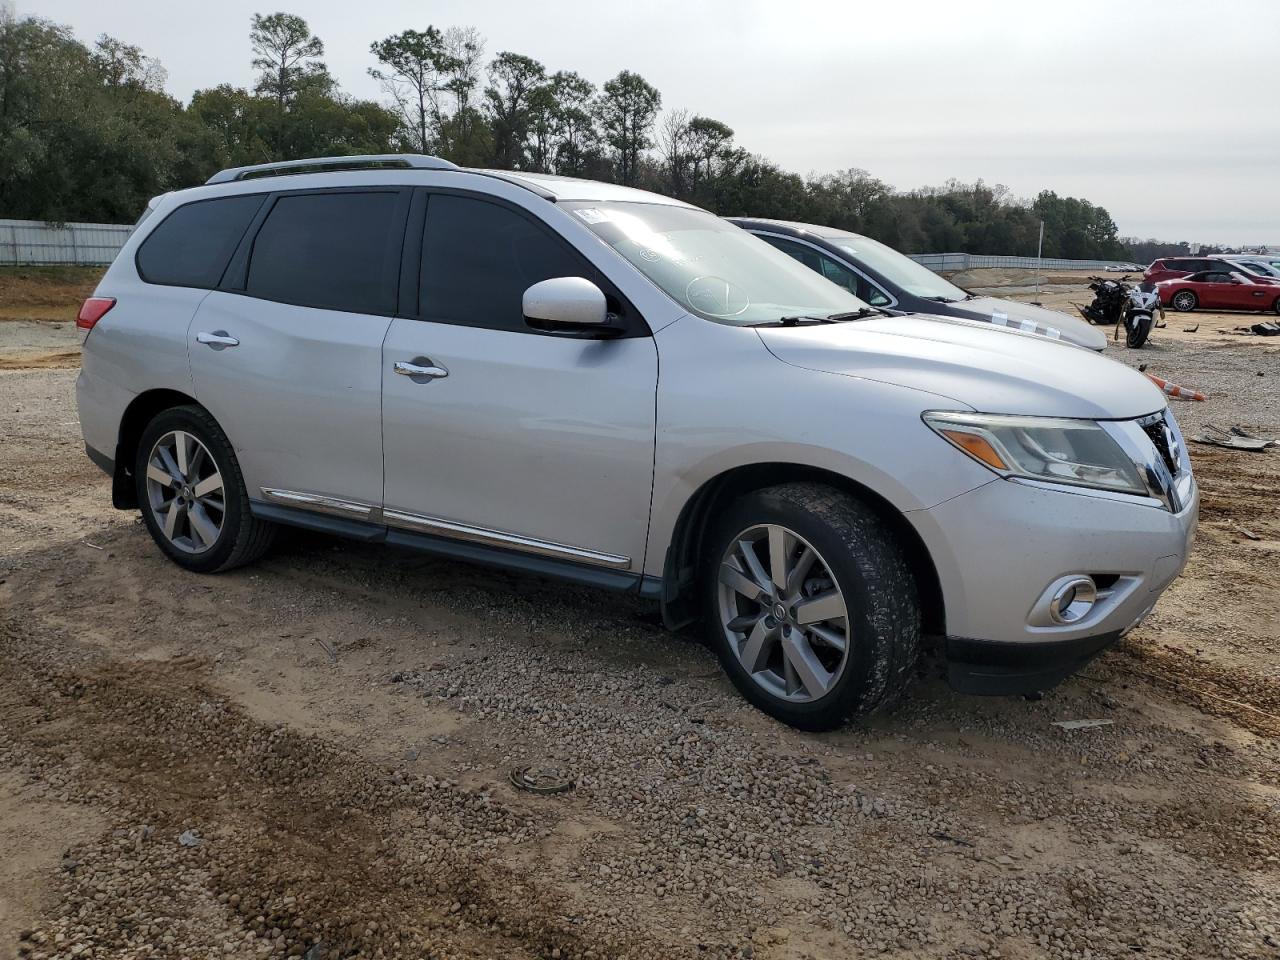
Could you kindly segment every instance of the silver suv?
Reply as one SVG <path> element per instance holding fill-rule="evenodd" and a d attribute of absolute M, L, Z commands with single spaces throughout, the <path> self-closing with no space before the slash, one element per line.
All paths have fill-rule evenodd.
<path fill-rule="evenodd" d="M 573 580 L 655 599 L 672 630 L 702 620 L 729 676 L 748 700 L 801 728 L 825 729 L 892 699 L 914 673 L 923 640 L 937 647 L 953 686 L 974 693 L 1034 692 L 1050 687 L 1142 620 L 1185 563 L 1199 500 L 1178 428 L 1160 391 L 1135 371 L 1084 349 L 984 323 L 917 316 L 887 317 L 747 232 L 688 204 L 620 186 L 530 174 L 461 169 L 432 157 L 398 156 L 315 161 L 226 170 L 201 187 L 158 197 L 80 314 L 86 337 L 77 399 L 88 455 L 112 476 L 115 506 L 138 508 L 161 551 L 187 570 L 211 574 L 257 558 L 281 523 Z"/>

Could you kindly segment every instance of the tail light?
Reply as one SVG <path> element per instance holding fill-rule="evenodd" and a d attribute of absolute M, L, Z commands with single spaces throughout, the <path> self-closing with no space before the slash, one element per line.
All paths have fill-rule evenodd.
<path fill-rule="evenodd" d="M 86 330 L 91 330 L 102 317 L 113 308 L 116 302 L 115 298 L 92 297 L 85 300 L 78 313 L 76 321 L 77 327 Z"/>

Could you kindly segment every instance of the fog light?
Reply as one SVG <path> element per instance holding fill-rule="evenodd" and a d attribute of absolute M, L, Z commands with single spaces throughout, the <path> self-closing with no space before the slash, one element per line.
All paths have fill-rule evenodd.
<path fill-rule="evenodd" d="M 1050 601 L 1049 608 L 1050 617 L 1058 624 L 1070 624 L 1080 621 L 1089 613 L 1097 598 L 1097 589 L 1093 579 L 1082 576 L 1067 580 L 1056 591 Z"/>

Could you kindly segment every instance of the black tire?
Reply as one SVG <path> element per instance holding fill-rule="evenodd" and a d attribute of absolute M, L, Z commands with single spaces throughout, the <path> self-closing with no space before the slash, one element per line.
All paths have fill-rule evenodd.
<path fill-rule="evenodd" d="M 739 498 L 716 519 L 707 542 L 701 580 L 709 637 L 727 675 L 746 699 L 765 712 L 791 726 L 810 731 L 830 730 L 896 699 L 914 676 L 922 633 L 920 602 L 914 577 L 891 528 L 869 506 L 829 486 L 812 482 L 794 482 L 760 490 Z M 796 533 L 818 551 L 844 595 L 848 614 L 849 653 L 842 672 L 827 694 L 807 702 L 793 703 L 762 688 L 741 663 L 722 624 L 718 598 L 718 568 L 733 538 L 759 524 L 779 524 Z"/>
<path fill-rule="evenodd" d="M 1142 347 L 1147 340 L 1153 324 L 1153 316 L 1149 314 L 1139 314 L 1134 317 L 1132 326 L 1126 325 L 1126 343 L 1129 348 L 1137 349 Z"/>
<path fill-rule="evenodd" d="M 1176 310 L 1180 312 L 1191 312 L 1198 308 L 1198 298 L 1194 292 L 1188 290 L 1184 290 L 1177 293 L 1171 298 L 1170 305 Z"/>
<path fill-rule="evenodd" d="M 185 569 L 201 573 L 220 572 L 255 561 L 270 547 L 276 532 L 275 524 L 252 517 L 246 485 L 231 444 L 213 417 L 203 407 L 188 405 L 168 409 L 157 415 L 143 431 L 135 457 L 134 472 L 138 501 L 144 521 L 154 540 L 167 557 Z M 147 464 L 157 441 L 175 429 L 191 433 L 208 451 L 222 477 L 224 512 L 221 529 L 210 547 L 199 553 L 186 552 L 169 541 L 151 504 L 146 483 Z"/>
<path fill-rule="evenodd" d="M 1280 314 L 1280 298 L 1279 296 L 1273 304 L 1272 308 L 1275 313 Z"/>

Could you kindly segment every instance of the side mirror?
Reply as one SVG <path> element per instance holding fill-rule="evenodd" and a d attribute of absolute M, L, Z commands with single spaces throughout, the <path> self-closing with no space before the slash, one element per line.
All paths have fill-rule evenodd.
<path fill-rule="evenodd" d="M 522 300 L 523 313 L 527 323 L 536 329 L 568 335 L 587 336 L 609 336 L 618 333 L 617 328 L 612 326 L 605 295 L 596 284 L 582 277 L 558 277 L 535 283 L 524 292 Z"/>

